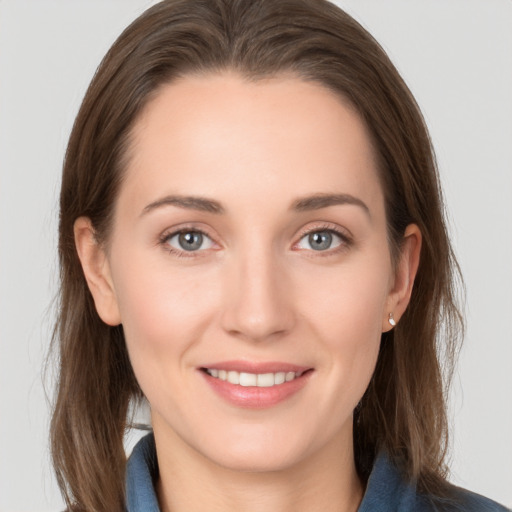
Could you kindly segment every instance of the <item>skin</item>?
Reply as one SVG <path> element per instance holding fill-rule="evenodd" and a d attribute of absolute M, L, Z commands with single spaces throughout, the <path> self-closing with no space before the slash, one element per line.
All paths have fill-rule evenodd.
<path fill-rule="evenodd" d="M 115 208 L 114 227 L 107 248 L 96 245 L 88 218 L 79 218 L 74 225 L 77 248 L 99 315 L 109 325 L 123 324 L 129 355 L 138 381 L 150 404 L 160 470 L 157 488 L 162 511 L 350 511 L 357 510 L 364 491 L 355 469 L 352 441 L 353 410 L 361 398 L 375 368 L 382 333 L 392 328 L 387 319 L 391 311 L 397 323 L 408 304 L 419 258 L 421 235 L 415 224 L 407 227 L 401 259 L 393 266 L 387 241 L 384 198 L 368 133 L 358 115 L 347 103 L 320 85 L 285 76 L 250 83 L 233 73 L 188 77 L 164 86 L 135 123 L 129 162 Z M 306 385 L 290 398 L 274 406 L 257 410 L 234 406 L 220 397 L 207 385 L 198 368 L 210 362 L 231 360 L 282 361 L 313 368 Z M 293 203 L 306 195 L 345 193 L 365 204 L 333 204 L 304 212 L 292 209 Z M 157 202 L 169 195 L 200 196 L 222 204 L 223 214 Z M 199 250 L 186 252 L 172 234 L 183 228 L 203 231 L 207 236 Z M 313 250 L 307 232 L 339 231 L 327 249 Z"/>

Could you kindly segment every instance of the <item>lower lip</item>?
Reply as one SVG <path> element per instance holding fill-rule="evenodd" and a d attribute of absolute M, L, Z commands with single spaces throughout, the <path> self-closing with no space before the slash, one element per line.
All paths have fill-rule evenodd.
<path fill-rule="evenodd" d="M 201 369 L 200 372 L 206 381 L 215 392 L 231 404 L 238 407 L 254 409 L 262 409 L 271 407 L 284 401 L 291 397 L 302 389 L 308 381 L 310 376 L 313 372 L 311 370 L 306 372 L 299 377 L 288 382 L 270 387 L 245 386 L 236 385 L 211 376 Z"/>

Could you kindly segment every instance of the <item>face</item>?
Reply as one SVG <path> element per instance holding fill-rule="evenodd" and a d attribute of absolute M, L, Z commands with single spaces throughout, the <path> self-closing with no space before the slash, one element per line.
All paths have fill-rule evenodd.
<path fill-rule="evenodd" d="M 333 449 L 352 449 L 352 412 L 366 389 L 377 361 L 381 333 L 389 328 L 388 313 L 396 310 L 400 294 L 387 243 L 384 198 L 369 137 L 358 115 L 338 97 L 320 85 L 285 77 L 250 83 L 233 74 L 187 77 L 162 88 L 134 126 L 130 158 L 116 206 L 113 230 L 103 270 L 111 295 L 110 301 L 95 297 L 99 313 L 107 323 L 122 323 L 135 375 L 150 404 L 156 437 L 229 469 L 260 471 L 290 467 Z"/>

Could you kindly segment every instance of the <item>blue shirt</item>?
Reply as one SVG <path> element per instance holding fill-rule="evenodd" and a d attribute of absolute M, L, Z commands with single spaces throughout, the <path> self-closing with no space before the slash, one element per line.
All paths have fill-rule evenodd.
<path fill-rule="evenodd" d="M 368 481 L 366 491 L 358 512 L 431 512 L 435 511 L 452 512 L 507 512 L 506 508 L 484 497 L 456 487 L 457 502 L 441 502 L 418 493 L 415 486 L 404 481 L 396 467 L 385 454 L 381 454 L 377 457 Z M 155 443 L 153 434 L 148 434 L 137 443 L 127 463 L 126 480 L 127 512 L 160 512 L 155 490 L 154 483 L 158 476 L 158 470 Z"/>

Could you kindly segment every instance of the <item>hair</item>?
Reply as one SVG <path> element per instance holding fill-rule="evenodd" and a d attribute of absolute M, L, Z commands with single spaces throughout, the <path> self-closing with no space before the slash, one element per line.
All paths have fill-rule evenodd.
<path fill-rule="evenodd" d="M 342 10 L 324 0 L 166 0 L 148 9 L 121 34 L 101 63 L 87 91 L 71 133 L 63 167 L 59 232 L 60 282 L 59 313 L 52 344 L 58 356 L 59 376 L 51 426 L 51 451 L 57 478 L 69 509 L 95 511 L 124 510 L 125 453 L 122 440 L 129 423 L 129 404 L 142 397 L 127 354 L 122 327 L 107 326 L 98 316 L 76 252 L 73 225 L 78 216 L 90 217 L 99 244 L 108 242 L 115 205 L 129 154 L 131 131 L 142 110 L 164 85 L 186 75 L 232 71 L 251 81 L 287 74 L 320 84 L 347 100 L 357 111 L 368 129 L 376 155 L 385 199 L 390 253 L 396 260 L 407 224 L 417 223 L 423 239 L 419 267 L 410 303 L 398 326 L 382 336 L 379 358 L 371 382 L 354 414 L 354 449 L 356 466 L 362 479 L 367 479 L 377 452 L 385 450 L 410 481 L 416 481 L 420 491 L 444 498 L 449 497 L 446 463 L 448 434 L 446 395 L 463 330 L 463 320 L 456 304 L 456 284 L 461 275 L 447 235 L 443 202 L 434 154 L 426 126 L 414 98 L 382 48 L 364 28 Z"/>

